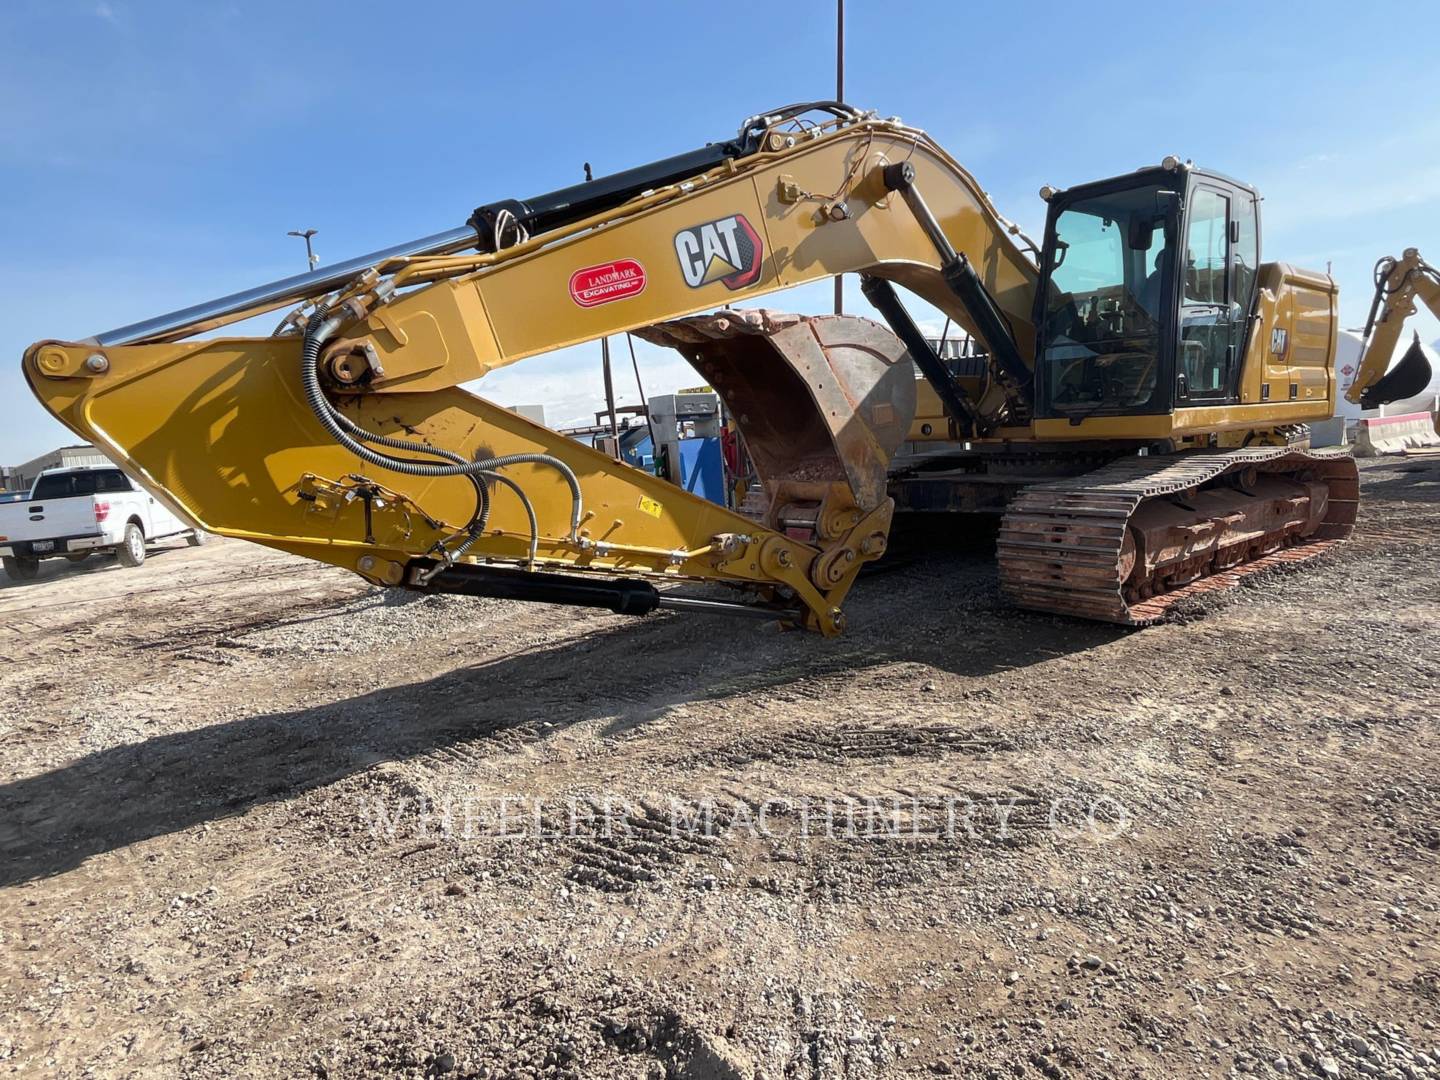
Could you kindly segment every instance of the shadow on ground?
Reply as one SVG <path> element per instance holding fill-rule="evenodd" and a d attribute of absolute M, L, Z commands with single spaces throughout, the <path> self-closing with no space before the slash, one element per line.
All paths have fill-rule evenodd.
<path fill-rule="evenodd" d="M 1022 667 L 1110 642 L 1127 633 L 1119 628 L 1031 616 L 1003 608 L 988 556 L 954 553 L 875 578 L 858 589 L 851 607 L 853 633 L 835 640 L 778 631 L 772 626 L 705 617 L 653 616 L 580 634 L 561 643 L 466 666 L 414 684 L 392 687 L 296 711 L 253 716 L 103 749 L 59 768 L 0 786 L 0 886 L 67 871 L 93 855 L 245 811 L 259 802 L 290 798 L 387 760 L 404 760 L 464 742 L 493 739 L 497 749 L 543 741 L 568 725 L 603 719 L 607 736 L 644 725 L 678 705 L 739 695 L 833 674 L 849 679 L 864 669 L 901 661 L 920 662 L 970 678 Z"/>
<path fill-rule="evenodd" d="M 701 617 L 653 616 L 580 634 L 556 644 L 458 668 L 432 678 L 294 711 L 253 716 L 104 749 L 49 772 L 0 785 L 0 886 L 71 870 L 90 856 L 238 813 L 260 802 L 291 798 L 388 760 L 404 760 L 463 743 L 494 738 L 497 749 L 541 742 L 569 725 L 603 719 L 607 736 L 639 727 L 683 704 L 727 698 L 832 675 L 848 681 L 863 670 L 897 662 L 919 662 L 966 678 L 978 678 L 1106 645 L 1130 633 L 1120 628 L 1011 611 L 1000 599 L 986 530 L 945 538 L 919 522 L 919 558 L 901 527 L 894 562 L 860 581 L 847 607 L 852 630 L 839 640 L 776 631 L 770 626 Z M 1363 470 L 1367 498 L 1428 502 L 1440 495 L 1440 460 L 1386 462 Z"/>
<path fill-rule="evenodd" d="M 0 589 L 30 587 L 63 578 L 89 574 L 107 570 L 127 572 L 129 568 L 121 567 L 110 550 L 106 549 L 91 554 L 84 560 L 72 561 L 62 557 L 42 558 L 38 576 L 29 580 L 17 581 L 0 572 Z M 146 563 L 185 549 L 184 544 L 161 547 L 150 547 L 147 551 Z"/>

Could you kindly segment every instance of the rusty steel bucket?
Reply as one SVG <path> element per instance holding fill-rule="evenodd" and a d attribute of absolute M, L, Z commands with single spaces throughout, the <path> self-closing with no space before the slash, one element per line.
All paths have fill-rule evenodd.
<path fill-rule="evenodd" d="M 887 466 L 910 430 L 916 407 L 916 372 L 902 343 L 887 329 L 870 320 L 851 316 L 803 316 L 763 310 L 728 310 L 658 324 L 634 331 L 642 339 L 677 349 L 721 397 L 745 443 L 764 490 L 765 506 L 759 511 L 766 525 L 795 535 L 810 531 L 821 538 L 842 527 L 848 511 L 871 512 L 887 500 Z"/>

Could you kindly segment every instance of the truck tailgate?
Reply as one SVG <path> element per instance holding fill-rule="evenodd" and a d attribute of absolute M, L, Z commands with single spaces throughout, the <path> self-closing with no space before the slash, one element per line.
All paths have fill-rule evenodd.
<path fill-rule="evenodd" d="M 0 544 L 41 541 L 64 537 L 95 536 L 101 531 L 95 512 L 96 497 L 87 495 L 16 503 L 0 507 L 0 536 L 6 537 Z"/>

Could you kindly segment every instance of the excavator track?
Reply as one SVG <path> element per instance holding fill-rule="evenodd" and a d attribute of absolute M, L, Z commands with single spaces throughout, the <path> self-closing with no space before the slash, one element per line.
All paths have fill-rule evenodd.
<path fill-rule="evenodd" d="M 1133 626 L 1158 622 L 1176 602 L 1198 593 L 1233 587 L 1245 574 L 1318 555 L 1353 532 L 1358 503 L 1358 469 L 1349 453 L 1274 446 L 1227 451 L 1124 458 L 1090 473 L 1026 487 L 1012 502 L 1003 517 L 997 547 L 1002 593 L 1018 607 Z M 1163 550 L 1154 560 L 1146 552 Z"/>

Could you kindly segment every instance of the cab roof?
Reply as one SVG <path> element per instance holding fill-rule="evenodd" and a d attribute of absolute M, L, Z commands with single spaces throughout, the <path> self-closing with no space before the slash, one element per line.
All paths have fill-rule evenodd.
<path fill-rule="evenodd" d="M 1215 170 L 1197 166 L 1192 162 L 1171 158 L 1165 160 L 1177 162 L 1169 167 L 1165 163 L 1143 166 L 1133 172 L 1082 183 L 1055 192 L 1050 198 L 1068 202 L 1094 194 L 1100 194 L 1142 183 L 1183 182 L 1190 174 L 1214 180 L 1245 191 L 1258 198 L 1260 194 L 1255 187 Z"/>

